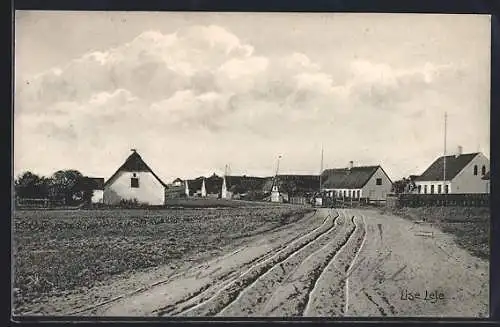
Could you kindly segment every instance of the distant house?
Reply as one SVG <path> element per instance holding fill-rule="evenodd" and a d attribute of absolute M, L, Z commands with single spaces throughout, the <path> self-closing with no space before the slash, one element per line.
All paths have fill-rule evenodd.
<path fill-rule="evenodd" d="M 263 186 L 267 179 L 262 177 L 240 176 L 224 176 L 221 188 L 221 198 L 226 199 L 234 199 L 243 197 L 247 196 L 249 192 L 261 193 Z"/>
<path fill-rule="evenodd" d="M 270 193 L 271 202 L 289 202 L 291 197 L 309 197 L 320 190 L 320 175 L 276 175 L 278 176 L 268 178 L 264 184 L 263 189 L 264 193 Z"/>
<path fill-rule="evenodd" d="M 133 152 L 111 177 L 104 183 L 104 192 L 103 199 L 105 204 L 117 204 L 124 200 L 136 200 L 140 203 L 152 205 L 164 205 L 166 185 L 143 160 L 134 149 Z"/>
<path fill-rule="evenodd" d="M 84 181 L 86 185 L 86 189 L 91 190 L 92 190 L 93 194 L 92 193 L 91 203 L 103 203 L 104 183 L 104 178 L 85 177 Z"/>
<path fill-rule="evenodd" d="M 485 182 L 485 187 L 486 193 L 490 193 L 490 173 L 489 171 L 482 177 L 482 180 L 486 181 Z"/>
<path fill-rule="evenodd" d="M 322 192 L 326 192 L 330 197 L 337 198 L 346 198 L 359 199 L 364 198 L 370 201 L 382 201 L 386 199 L 387 194 L 391 192 L 392 186 L 392 181 L 380 165 L 370 166 L 354 166 L 352 160 L 347 168 L 331 169 L 325 170 L 322 174 Z"/>
<path fill-rule="evenodd" d="M 173 186 L 181 186 L 185 183 L 184 182 L 182 179 L 178 178 L 177 178 L 170 184 Z"/>
<path fill-rule="evenodd" d="M 456 154 L 438 158 L 414 181 L 417 187 L 418 193 L 422 194 L 461 193 L 486 193 L 485 180 L 481 179 L 489 172 L 489 160 L 481 153 L 476 153 L 462 154 L 460 146 Z"/>

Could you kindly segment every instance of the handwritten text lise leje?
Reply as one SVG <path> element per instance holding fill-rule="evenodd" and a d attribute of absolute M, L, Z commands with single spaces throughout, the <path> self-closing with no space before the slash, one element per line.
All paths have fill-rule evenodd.
<path fill-rule="evenodd" d="M 420 300 L 423 301 L 427 301 L 432 303 L 436 303 L 437 301 L 444 300 L 445 298 L 444 293 L 436 291 L 431 291 L 425 290 L 424 292 L 412 291 L 405 289 L 404 288 L 401 292 L 401 300 L 412 301 Z"/>

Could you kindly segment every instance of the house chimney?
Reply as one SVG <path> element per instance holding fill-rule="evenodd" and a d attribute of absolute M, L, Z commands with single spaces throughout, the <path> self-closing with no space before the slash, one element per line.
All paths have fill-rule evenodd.
<path fill-rule="evenodd" d="M 348 169 L 351 170 L 353 167 L 353 163 L 354 165 L 353 161 L 349 161 Z"/>
<path fill-rule="evenodd" d="M 457 149 L 457 153 L 456 151 L 455 157 L 460 157 L 458 156 L 462 155 L 462 146 L 458 146 Z"/>

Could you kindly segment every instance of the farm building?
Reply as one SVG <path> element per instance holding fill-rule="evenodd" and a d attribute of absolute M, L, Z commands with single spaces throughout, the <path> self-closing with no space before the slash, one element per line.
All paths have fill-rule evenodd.
<path fill-rule="evenodd" d="M 263 187 L 263 191 L 270 194 L 272 202 L 291 202 L 304 203 L 311 196 L 319 191 L 320 185 L 320 180 L 319 175 L 279 175 L 267 179 Z"/>
<path fill-rule="evenodd" d="M 257 194 L 262 193 L 262 189 L 265 182 L 266 178 L 261 177 L 239 176 L 224 176 L 222 185 L 221 190 L 221 198 L 226 199 L 232 199 L 243 198 L 251 195 L 254 196 L 260 196 Z"/>
<path fill-rule="evenodd" d="M 354 166 L 352 160 L 347 168 L 333 169 L 328 169 L 322 172 L 322 192 L 326 192 L 329 197 L 338 198 L 360 199 L 364 198 L 370 201 L 382 201 L 386 200 L 386 195 L 391 192 L 392 186 L 392 182 L 380 165 L 372 166 Z"/>
<path fill-rule="evenodd" d="M 117 204 L 124 200 L 132 201 L 136 200 L 140 203 L 152 205 L 160 205 L 164 204 L 166 185 L 143 160 L 137 152 L 133 150 L 131 155 L 127 158 L 123 165 L 119 167 L 117 171 L 108 179 L 104 185 L 104 190 L 103 199 L 105 204 Z"/>
<path fill-rule="evenodd" d="M 184 185 L 184 181 L 182 179 L 178 178 L 177 178 L 170 184 L 173 186 L 182 186 Z"/>
<path fill-rule="evenodd" d="M 85 177 L 86 189 L 88 189 L 92 190 L 92 194 L 91 203 L 103 203 L 104 183 L 104 178 Z"/>
<path fill-rule="evenodd" d="M 416 186 L 419 194 L 438 194 L 457 193 L 461 194 L 476 193 L 486 193 L 487 180 L 481 179 L 486 175 L 489 170 L 489 159 L 481 153 L 476 153 L 462 154 L 461 147 L 459 147 L 456 155 L 442 156 L 436 159 L 415 181 Z"/>
<path fill-rule="evenodd" d="M 214 174 L 208 178 L 203 176 L 192 180 L 187 180 L 185 185 L 186 193 L 190 195 L 188 196 L 219 198 L 223 182 L 223 178 Z"/>

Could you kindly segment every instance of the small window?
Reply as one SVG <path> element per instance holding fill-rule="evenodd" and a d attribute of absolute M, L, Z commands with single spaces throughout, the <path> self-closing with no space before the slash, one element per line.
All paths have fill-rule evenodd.
<path fill-rule="evenodd" d="M 476 164 L 474 167 L 474 175 L 478 175 L 478 167 Z"/>
<path fill-rule="evenodd" d="M 345 196 L 347 195 L 345 189 L 343 192 L 343 197 L 347 197 Z"/>
<path fill-rule="evenodd" d="M 357 197 L 359 200 L 360 196 L 360 190 L 357 190 Z"/>
<path fill-rule="evenodd" d="M 441 194 L 442 192 L 442 185 L 438 185 L 438 194 Z"/>
<path fill-rule="evenodd" d="M 486 168 L 483 164 L 481 172 L 483 176 L 486 174 Z"/>
<path fill-rule="evenodd" d="M 382 179 L 381 178 L 377 178 L 376 181 L 376 185 L 382 185 Z"/>
<path fill-rule="evenodd" d="M 430 188 L 430 193 L 433 194 L 434 194 L 434 185 L 431 185 Z"/>
<path fill-rule="evenodd" d="M 418 185 L 418 192 L 419 194 L 422 193 L 422 189 L 421 185 Z"/>
<path fill-rule="evenodd" d="M 449 192 L 449 186 L 447 185 L 445 185 L 444 190 L 445 194 L 448 194 Z"/>
<path fill-rule="evenodd" d="M 427 194 L 427 185 L 424 185 L 424 194 Z"/>
<path fill-rule="evenodd" d="M 131 180 L 131 188 L 139 188 L 139 179 L 135 177 L 132 177 Z"/>
<path fill-rule="evenodd" d="M 349 191 L 348 195 L 349 193 L 348 197 L 351 198 L 352 196 L 352 192 L 350 189 Z"/>

